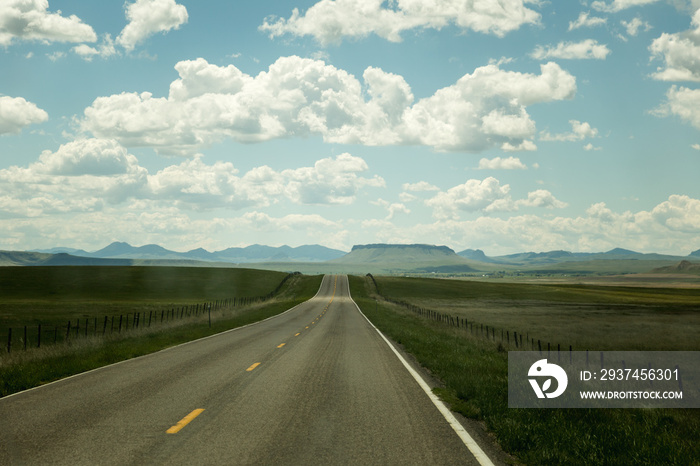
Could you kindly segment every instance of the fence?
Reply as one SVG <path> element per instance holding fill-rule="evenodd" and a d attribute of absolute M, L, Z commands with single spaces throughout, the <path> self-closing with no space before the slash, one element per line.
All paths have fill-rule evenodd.
<path fill-rule="evenodd" d="M 366 275 L 373 283 L 377 293 L 384 301 L 400 306 L 424 318 L 467 331 L 472 335 L 485 338 L 496 342 L 500 338 L 501 345 L 508 345 L 509 349 L 538 351 L 543 354 L 545 350 L 548 358 L 555 349 L 553 344 L 531 337 L 526 333 L 498 328 L 464 318 L 421 307 L 385 296 L 380 292 L 376 280 L 370 273 Z M 560 359 L 562 347 L 558 342 L 556 346 L 557 357 Z M 570 344 L 568 349 L 569 355 L 574 350 Z M 566 353 L 567 348 L 563 347 Z"/>
<path fill-rule="evenodd" d="M 235 297 L 163 309 L 159 312 L 152 310 L 100 317 L 91 317 L 71 319 L 64 325 L 47 326 L 40 323 L 21 327 L 8 327 L 6 336 L 1 343 L 8 354 L 17 349 L 39 348 L 43 345 L 67 342 L 77 338 L 92 336 L 106 336 L 141 328 L 149 328 L 153 325 L 166 324 L 179 320 L 196 318 L 208 315 L 209 326 L 211 326 L 211 312 L 246 306 L 267 301 L 274 297 L 291 277 L 300 273 L 296 272 L 286 275 L 276 288 L 266 295 L 254 297 Z"/>

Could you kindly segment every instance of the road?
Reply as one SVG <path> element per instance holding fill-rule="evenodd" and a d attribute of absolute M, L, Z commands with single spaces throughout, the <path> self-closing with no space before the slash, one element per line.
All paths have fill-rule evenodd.
<path fill-rule="evenodd" d="M 27 464 L 465 464 L 479 464 L 467 447 L 381 336 L 363 316 L 350 297 L 347 276 L 325 276 L 316 297 L 279 316 L 252 325 L 75 376 L 28 391 L 0 399 L 0 465 Z"/>

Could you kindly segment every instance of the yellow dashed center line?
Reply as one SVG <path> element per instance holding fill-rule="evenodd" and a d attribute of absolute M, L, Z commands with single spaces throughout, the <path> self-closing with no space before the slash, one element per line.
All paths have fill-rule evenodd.
<path fill-rule="evenodd" d="M 295 336 L 295 337 L 300 335 L 300 333 L 296 333 Z"/>
<path fill-rule="evenodd" d="M 188 424 L 204 411 L 204 409 L 196 409 L 186 416 L 175 425 L 169 428 L 165 433 L 172 434 L 177 433 Z"/>
<path fill-rule="evenodd" d="M 281 348 L 286 345 L 284 344 L 286 343 L 281 343 L 281 344 L 277 346 L 277 348 Z"/>
<path fill-rule="evenodd" d="M 262 363 L 258 362 L 253 364 L 248 368 L 247 367 L 246 371 L 252 371 L 256 368 Z"/>

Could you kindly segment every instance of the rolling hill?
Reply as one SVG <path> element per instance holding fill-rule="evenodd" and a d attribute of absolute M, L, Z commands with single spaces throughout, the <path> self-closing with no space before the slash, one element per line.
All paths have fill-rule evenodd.
<path fill-rule="evenodd" d="M 700 262 L 691 262 L 687 260 L 683 260 L 675 265 L 673 265 L 662 267 L 657 268 L 652 271 L 655 273 L 682 274 L 695 274 L 700 275 Z"/>

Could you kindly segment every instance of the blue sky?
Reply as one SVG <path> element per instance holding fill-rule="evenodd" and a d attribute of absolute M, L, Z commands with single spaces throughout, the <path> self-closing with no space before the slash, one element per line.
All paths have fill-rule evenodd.
<path fill-rule="evenodd" d="M 349 251 L 353 244 L 381 242 L 426 243 L 484 250 L 489 255 L 545 250 L 604 251 L 615 247 L 683 255 L 700 248 L 700 0 L 614 0 L 588 2 L 415 0 L 204 1 L 164 0 L 111 1 L 1 0 L 0 15 L 0 249 L 21 250 L 66 246 L 94 250 L 116 240 L 138 245 L 157 243 L 180 252 L 200 247 L 210 250 L 253 244 L 285 245 L 320 244 Z"/>

